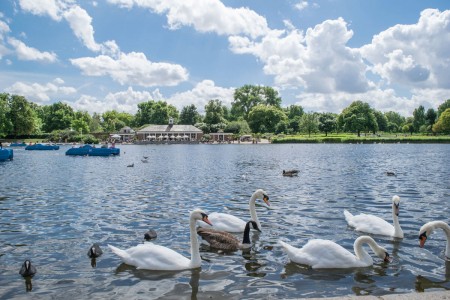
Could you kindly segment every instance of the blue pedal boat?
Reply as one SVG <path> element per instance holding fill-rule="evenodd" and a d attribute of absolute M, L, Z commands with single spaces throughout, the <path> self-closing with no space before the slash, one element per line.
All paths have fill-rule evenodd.
<path fill-rule="evenodd" d="M 13 150 L 11 149 L 0 149 L 0 161 L 13 160 Z"/>
<path fill-rule="evenodd" d="M 58 145 L 44 144 L 32 144 L 34 145 L 29 145 L 25 147 L 25 150 L 59 150 L 60 147 Z"/>
<path fill-rule="evenodd" d="M 90 145 L 86 145 L 76 148 L 71 148 L 66 151 L 66 155 L 77 156 L 113 156 L 120 155 L 120 149 L 118 148 L 107 148 L 105 147 L 97 148 Z"/>

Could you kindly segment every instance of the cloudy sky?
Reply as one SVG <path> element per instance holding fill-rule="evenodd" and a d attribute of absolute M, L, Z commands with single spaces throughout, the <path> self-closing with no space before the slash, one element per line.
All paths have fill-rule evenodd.
<path fill-rule="evenodd" d="M 233 100 L 233 90 L 246 84 L 272 86 L 280 92 L 283 107 L 298 103 L 307 111 L 339 113 L 353 101 L 361 99 L 380 111 L 396 111 L 408 117 L 420 104 L 427 108 L 435 108 L 450 97 L 450 2 L 442 0 L 319 0 L 315 1 L 293 0 L 10 0 L 0 0 L 0 92 L 23 95 L 29 100 L 44 105 L 60 101 L 68 102 L 74 109 L 100 113 L 113 109 L 135 114 L 138 103 L 150 100 L 165 100 L 180 109 L 186 105 L 195 104 L 201 112 L 209 99 L 219 99 L 229 106 Z"/>

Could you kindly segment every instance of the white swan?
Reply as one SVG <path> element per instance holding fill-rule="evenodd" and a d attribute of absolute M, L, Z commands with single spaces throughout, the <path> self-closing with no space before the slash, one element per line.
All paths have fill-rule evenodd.
<path fill-rule="evenodd" d="M 433 231 L 434 230 L 439 228 L 443 229 L 446 235 L 447 243 L 445 252 L 445 256 L 449 259 L 450 259 L 450 226 L 446 223 L 442 221 L 432 221 L 427 223 L 422 226 L 419 232 L 420 248 L 424 247 L 426 241 Z"/>
<path fill-rule="evenodd" d="M 197 268 L 201 266 L 201 259 L 199 251 L 199 246 L 195 230 L 195 224 L 197 220 L 202 220 L 207 223 L 210 224 L 208 217 L 201 209 L 195 209 L 190 214 L 190 232 L 191 254 L 191 260 L 169 248 L 151 243 L 146 243 L 124 250 L 119 249 L 110 245 L 107 246 L 127 264 L 137 267 L 138 269 L 159 270 L 164 270 L 173 271 Z"/>
<path fill-rule="evenodd" d="M 244 232 L 243 237 L 242 243 L 232 234 L 228 232 L 216 230 L 215 229 L 198 227 L 197 234 L 210 245 L 211 248 L 224 250 L 229 251 L 235 251 L 241 249 L 246 249 L 251 248 L 250 234 L 250 225 L 254 229 L 260 231 L 255 221 L 250 221 L 246 223 Z"/>
<path fill-rule="evenodd" d="M 282 241 L 278 241 L 287 253 L 291 261 L 301 264 L 308 265 L 315 269 L 324 268 L 344 268 L 365 267 L 373 265 L 373 261 L 371 257 L 362 246 L 364 244 L 368 244 L 375 254 L 385 261 L 389 261 L 389 255 L 385 249 L 381 247 L 369 236 L 359 236 L 354 243 L 354 249 L 356 256 L 341 246 L 331 241 L 319 239 L 310 240 L 305 246 L 300 249 L 292 246 Z"/>
<path fill-rule="evenodd" d="M 208 216 L 210 221 L 214 224 L 214 229 L 222 231 L 231 232 L 236 233 L 244 231 L 247 222 L 237 217 L 230 214 L 220 213 L 213 212 Z M 257 189 L 252 195 L 249 202 L 249 207 L 251 219 L 257 223 L 258 228 L 261 228 L 260 222 L 259 222 L 256 211 L 255 206 L 256 199 L 262 199 L 270 207 L 269 197 L 265 191 L 261 189 Z M 198 222 L 199 227 L 211 228 L 203 222 Z"/>
<path fill-rule="evenodd" d="M 348 224 L 353 227 L 358 231 L 382 235 L 390 236 L 398 238 L 403 238 L 404 236 L 403 232 L 400 226 L 398 218 L 399 214 L 399 208 L 400 200 L 399 196 L 395 195 L 392 199 L 392 208 L 393 226 L 382 218 L 372 215 L 364 214 L 360 214 L 355 216 L 346 210 L 344 212 L 345 218 Z"/>

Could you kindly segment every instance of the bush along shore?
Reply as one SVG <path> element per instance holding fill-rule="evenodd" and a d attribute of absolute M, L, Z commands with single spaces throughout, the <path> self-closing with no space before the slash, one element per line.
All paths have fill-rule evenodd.
<path fill-rule="evenodd" d="M 450 136 L 436 136 L 416 135 L 410 136 L 398 135 L 376 136 L 364 136 L 358 137 L 355 135 L 349 135 L 341 134 L 335 135 L 331 134 L 327 136 L 318 134 L 309 136 L 305 135 L 280 136 L 272 138 L 271 142 L 274 143 L 348 143 L 352 144 L 365 143 L 373 144 L 374 143 L 450 143 Z"/>

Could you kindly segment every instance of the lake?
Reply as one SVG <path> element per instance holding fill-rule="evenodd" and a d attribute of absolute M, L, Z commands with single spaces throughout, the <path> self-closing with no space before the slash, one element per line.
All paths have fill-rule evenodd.
<path fill-rule="evenodd" d="M 450 145 L 429 144 L 309 144 L 201 145 L 122 145 L 119 157 L 65 157 L 66 145 L 55 151 L 36 151 L 14 150 L 14 161 L 0 162 L 0 298 L 49 298 L 132 299 L 241 299 L 323 297 L 350 295 L 381 295 L 397 293 L 450 290 L 450 262 L 444 256 L 446 239 L 442 230 L 435 231 L 428 239 L 425 248 L 419 248 L 418 231 L 424 223 L 434 220 L 450 221 Z M 177 272 L 158 272 L 138 269 L 124 264 L 106 245 L 110 244 L 125 249 L 144 242 L 144 233 L 150 229 L 156 230 L 158 236 L 154 243 L 169 247 L 189 257 L 189 211 L 198 207 L 208 212 L 227 212 L 249 220 L 248 201 L 257 188 L 263 188 L 270 196 L 270 208 L 258 199 L 256 208 L 263 232 L 251 232 L 252 251 L 220 252 L 201 245 L 202 268 Z M 400 223 L 405 234 L 404 240 L 374 235 L 374 239 L 389 251 L 393 260 L 387 264 L 375 256 L 373 267 L 350 269 L 315 270 L 291 262 L 277 243 L 280 239 L 300 248 L 310 239 L 320 238 L 333 240 L 353 253 L 353 241 L 362 234 L 347 226 L 343 213 L 345 208 L 354 214 L 371 213 L 392 222 L 391 205 L 393 195 L 400 195 Z M 18 274 L 23 261 L 28 257 L 36 267 L 38 272 L 29 283 Z M 94 242 L 98 242 L 104 253 L 93 265 L 86 253 Z M 282 169 L 300 169 L 298 177 L 282 177 Z M 395 172 L 398 176 L 386 176 L 387 171 Z M 148 157 L 148 164 L 141 161 L 144 156 Z"/>

